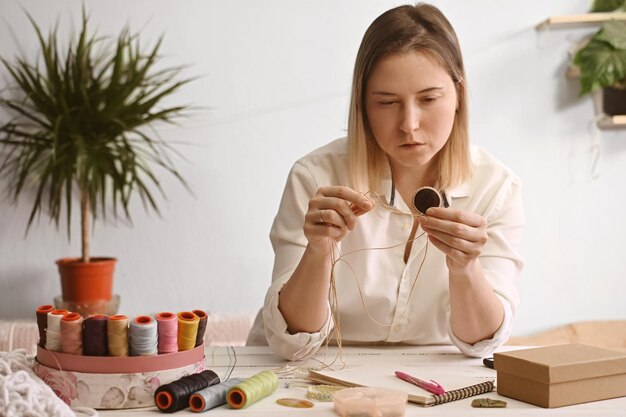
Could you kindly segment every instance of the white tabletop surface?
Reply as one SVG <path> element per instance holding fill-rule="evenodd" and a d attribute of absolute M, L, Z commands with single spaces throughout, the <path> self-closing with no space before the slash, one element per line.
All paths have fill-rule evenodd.
<path fill-rule="evenodd" d="M 226 405 L 201 413 L 194 413 L 188 409 L 175 412 L 175 416 L 202 416 L 209 417 L 220 416 L 257 417 L 294 416 L 317 416 L 338 417 L 331 403 L 313 401 L 315 407 L 307 409 L 290 408 L 276 404 L 278 398 L 295 398 L 306 399 L 306 389 L 304 377 L 308 368 L 334 362 L 334 368 L 340 366 L 336 347 L 324 349 L 316 355 L 314 360 L 310 359 L 304 364 L 286 362 L 273 355 L 267 347 L 210 347 L 206 349 L 206 369 L 213 369 L 223 380 L 230 372 L 232 376 L 249 377 L 263 370 L 271 370 L 279 373 L 279 385 L 276 392 L 245 409 L 237 410 L 229 409 Z M 507 407 L 502 409 L 471 408 L 471 398 L 427 408 L 408 403 L 405 416 L 506 416 L 510 417 L 537 416 L 597 416 L 601 417 L 618 416 L 626 416 L 626 397 L 551 409 L 545 409 L 501 396 L 494 392 L 478 396 L 482 398 L 500 399 L 507 402 Z M 481 360 L 464 357 L 453 346 L 387 347 L 343 347 L 342 356 L 345 366 L 364 365 L 376 362 L 389 362 L 400 367 L 438 364 L 442 367 L 453 369 L 479 376 L 496 377 L 496 372 L 483 366 Z M 155 407 L 138 409 L 98 411 L 101 417 L 121 416 L 132 417 L 166 416 Z"/>

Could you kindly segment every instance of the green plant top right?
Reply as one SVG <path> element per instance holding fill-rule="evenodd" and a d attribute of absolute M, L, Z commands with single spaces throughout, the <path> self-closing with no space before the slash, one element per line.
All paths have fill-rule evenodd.
<path fill-rule="evenodd" d="M 622 90 L 626 90 L 626 21 L 610 20 L 602 24 L 597 32 L 585 41 L 584 45 L 578 50 L 573 59 L 573 64 L 580 69 L 580 96 L 601 89 L 610 88 Z M 626 12 L 626 0 L 595 0 L 590 11 L 593 13 L 598 12 Z"/>

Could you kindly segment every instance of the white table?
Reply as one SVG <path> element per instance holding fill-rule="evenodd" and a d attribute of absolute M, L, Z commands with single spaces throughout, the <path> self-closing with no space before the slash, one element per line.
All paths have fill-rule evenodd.
<path fill-rule="evenodd" d="M 194 413 L 188 409 L 172 414 L 178 416 L 197 416 L 212 417 L 216 416 L 263 417 L 287 416 L 292 417 L 306 416 L 339 417 L 334 411 L 332 403 L 318 402 L 314 401 L 315 407 L 308 409 L 301 409 L 285 407 L 277 404 L 276 399 L 288 397 L 306 399 L 306 389 L 303 378 L 307 368 L 321 364 L 313 359 L 291 373 L 284 374 L 296 366 L 278 358 L 266 347 L 207 347 L 206 352 L 207 369 L 212 369 L 222 378 L 232 369 L 232 376 L 249 377 L 263 370 L 271 370 L 279 372 L 279 386 L 276 392 L 245 409 L 235 410 L 222 406 L 203 413 Z M 503 409 L 484 409 L 471 407 L 471 398 L 452 402 L 433 407 L 425 408 L 409 403 L 407 408 L 406 416 L 487 416 L 491 417 L 500 416 L 514 417 L 535 416 L 599 416 L 603 417 L 626 416 L 626 397 L 553 409 L 545 409 L 508 398 L 499 396 L 494 389 L 492 393 L 480 395 L 481 398 L 501 399 L 507 402 L 507 407 Z M 496 377 L 496 372 L 483 366 L 481 360 L 464 357 L 453 346 L 387 347 L 343 347 L 343 358 L 347 366 L 364 365 L 375 362 L 387 361 L 395 364 L 399 367 L 426 364 L 438 364 L 442 367 L 450 367 L 472 373 L 477 376 Z M 155 407 L 139 409 L 99 411 L 99 416 L 143 417 L 166 416 Z M 337 348 L 329 348 L 318 353 L 315 358 L 329 365 L 337 357 Z M 237 358 L 236 367 L 232 368 L 234 359 L 232 354 L 233 348 Z"/>

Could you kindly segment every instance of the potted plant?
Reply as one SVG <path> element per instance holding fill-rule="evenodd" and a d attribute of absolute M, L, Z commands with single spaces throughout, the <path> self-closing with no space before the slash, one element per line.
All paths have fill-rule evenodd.
<path fill-rule="evenodd" d="M 0 123 L 0 175 L 7 179 L 7 190 L 16 203 L 21 194 L 32 193 L 34 200 L 26 230 L 43 213 L 49 216 L 58 230 L 62 216 L 66 220 L 68 240 L 75 197 L 80 207 L 82 257 L 57 260 L 61 277 L 63 301 L 81 305 L 111 300 L 113 272 L 116 258 L 92 257 L 90 250 L 90 222 L 111 213 L 115 219 L 122 214 L 131 221 L 130 206 L 132 196 L 139 196 L 145 209 L 158 211 L 155 191 L 163 192 L 154 169 L 158 167 L 171 173 L 186 186 L 170 159 L 173 148 L 157 135 L 154 125 L 159 122 L 173 123 L 187 110 L 188 106 L 162 106 L 163 101 L 191 79 L 176 80 L 182 67 L 156 69 L 162 37 L 147 52 L 143 51 L 138 37 L 126 28 L 114 39 L 88 34 L 88 18 L 83 10 L 81 32 L 63 48 L 56 29 L 45 38 L 35 21 L 29 16 L 39 41 L 41 60 L 32 64 L 22 57 L 13 62 L 1 57 L 13 88 L 5 88 L 0 98 L 0 107 L 9 113 L 10 120 Z"/>
<path fill-rule="evenodd" d="M 579 69 L 580 75 L 581 95 L 602 89 L 603 93 L 603 112 L 608 115 L 626 115 L 626 21 L 611 20 L 604 23 L 596 33 L 585 41 L 582 47 L 574 54 L 573 63 Z M 626 10 L 626 0 L 595 0 L 592 6 L 591 12 L 610 12 L 620 10 Z"/>

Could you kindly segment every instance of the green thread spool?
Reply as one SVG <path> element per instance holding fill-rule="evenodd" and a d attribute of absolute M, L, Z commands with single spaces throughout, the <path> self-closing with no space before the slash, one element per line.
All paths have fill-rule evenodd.
<path fill-rule="evenodd" d="M 236 409 L 244 408 L 271 394 L 277 389 L 278 381 L 276 374 L 270 371 L 264 371 L 255 375 L 236 385 L 229 390 L 227 394 L 227 402 L 230 407 Z"/>

